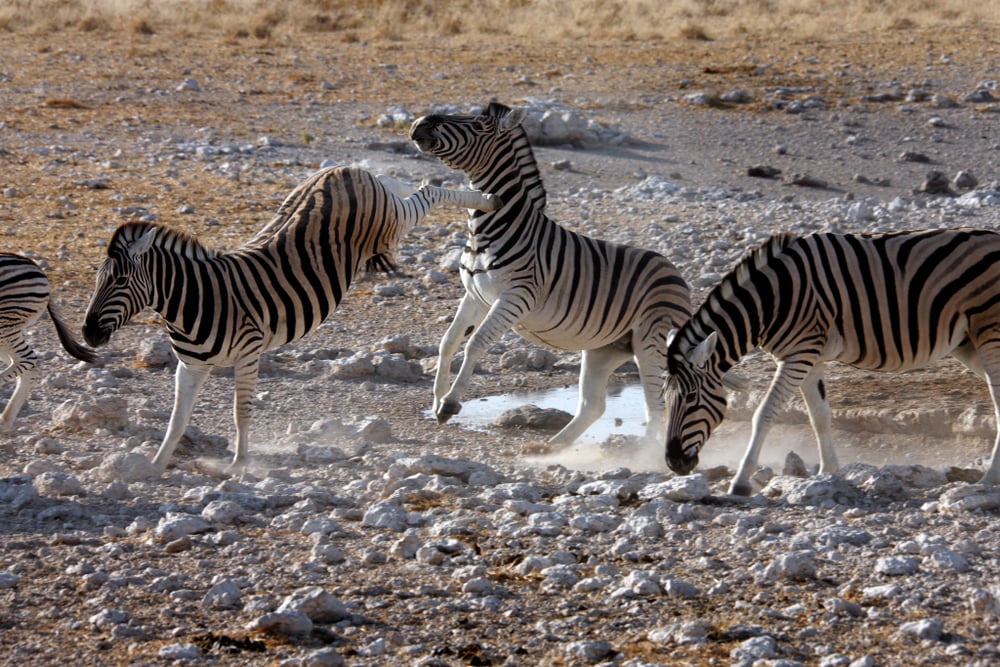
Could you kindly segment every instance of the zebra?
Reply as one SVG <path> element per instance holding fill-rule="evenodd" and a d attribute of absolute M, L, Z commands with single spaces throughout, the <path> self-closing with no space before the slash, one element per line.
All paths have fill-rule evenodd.
<path fill-rule="evenodd" d="M 317 328 L 339 303 L 362 265 L 383 269 L 392 266 L 388 259 L 404 235 L 424 218 L 432 206 L 443 203 L 487 209 L 497 206 L 497 198 L 426 185 L 404 199 L 396 194 L 411 191 L 401 183 L 351 167 L 330 167 L 312 174 L 289 193 L 270 222 L 243 246 L 231 252 L 218 252 L 203 245 L 192 235 L 154 223 L 130 222 L 115 230 L 96 276 L 96 285 L 85 317 L 84 336 L 93 347 L 105 344 L 112 334 L 146 306 L 156 311 L 166 323 L 177 363 L 174 405 L 166 434 L 152 462 L 158 472 L 163 473 L 188 424 L 196 396 L 213 367 L 234 367 L 236 447 L 228 472 L 245 469 L 249 458 L 248 431 L 252 399 L 262 353 L 298 339 Z"/>
<path fill-rule="evenodd" d="M 584 236 L 562 227 L 545 214 L 546 193 L 526 131 L 521 127 L 526 111 L 491 102 L 481 113 L 468 115 L 426 115 L 415 120 L 408 134 L 422 152 L 439 157 L 447 166 L 465 172 L 475 189 L 499 195 L 504 206 L 494 212 L 477 212 L 468 220 L 467 239 L 461 261 L 461 277 L 465 290 L 455 316 L 442 337 L 434 385 L 433 411 L 442 425 L 458 413 L 475 366 L 503 333 L 511 329 L 530 342 L 558 349 L 582 351 L 577 414 L 548 441 L 551 448 L 572 444 L 604 412 L 608 380 L 616 368 L 633 357 L 637 363 L 645 399 L 646 418 L 645 441 L 654 442 L 662 438 L 664 415 L 661 378 L 666 369 L 666 335 L 686 320 L 690 312 L 690 290 L 675 265 L 656 252 Z M 451 360 L 466 337 L 464 358 L 454 382 L 450 382 Z"/>
<path fill-rule="evenodd" d="M 801 236 L 777 234 L 751 253 L 715 287 L 685 325 L 672 335 L 668 350 L 670 376 L 665 385 L 668 419 L 665 455 L 670 469 L 685 475 L 697 465 L 699 451 L 725 415 L 726 398 L 721 385 L 722 375 L 756 346 L 775 357 L 778 369 L 753 418 L 749 445 L 729 488 L 732 494 L 750 495 L 749 477 L 756 468 L 759 452 L 779 409 L 797 388 L 802 393 L 818 443 L 821 474 L 839 470 L 830 430 L 832 419 L 822 372 L 826 361 L 839 361 L 861 369 L 897 372 L 923 367 L 950 354 L 988 382 L 998 425 L 1000 421 L 1000 234 L 988 230 L 956 229 L 897 232 L 879 235 L 823 233 Z M 1000 434 L 982 480 L 984 484 L 1000 484 Z"/>
<path fill-rule="evenodd" d="M 0 385 L 16 379 L 15 389 L 0 417 L 0 430 L 7 431 L 11 430 L 39 375 L 37 364 L 37 355 L 25 337 L 26 330 L 38 321 L 43 312 L 47 310 L 59 340 L 66 352 L 76 359 L 93 364 L 98 360 L 95 354 L 75 340 L 69 328 L 60 317 L 50 300 L 50 285 L 44 272 L 32 259 L 18 254 L 0 253 L 0 357 L 8 362 L 8 366 L 0 376 Z"/>

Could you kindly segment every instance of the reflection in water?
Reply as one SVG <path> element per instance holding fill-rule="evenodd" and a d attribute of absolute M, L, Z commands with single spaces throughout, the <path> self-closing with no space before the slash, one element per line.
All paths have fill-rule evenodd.
<path fill-rule="evenodd" d="M 461 412 L 450 420 L 462 427 L 477 430 L 489 430 L 491 422 L 505 411 L 530 404 L 543 409 L 559 409 L 571 414 L 577 413 L 578 387 L 570 387 L 518 392 L 469 400 L 463 404 Z M 578 440 L 579 444 L 604 442 L 611 435 L 627 436 L 641 436 L 645 428 L 644 396 L 639 385 L 609 387 L 605 412 Z"/>

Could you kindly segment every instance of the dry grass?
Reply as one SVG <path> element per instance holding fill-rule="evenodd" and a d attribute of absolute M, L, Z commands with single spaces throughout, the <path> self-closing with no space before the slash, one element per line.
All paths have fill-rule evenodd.
<path fill-rule="evenodd" d="M 0 30 L 39 33 L 78 31 L 94 33 L 185 34 L 208 32 L 233 37 L 264 40 L 289 39 L 300 33 L 329 33 L 334 40 L 345 42 L 364 40 L 405 41 L 413 36 L 445 35 L 536 37 L 540 39 L 711 40 L 746 38 L 838 39 L 850 34 L 894 30 L 1000 23 L 1000 8 L 997 3 L 972 0 L 685 0 L 293 0 L 278 4 L 265 0 L 188 0 L 184 2 L 153 2 L 149 0 L 7 0 L 0 9 Z"/>

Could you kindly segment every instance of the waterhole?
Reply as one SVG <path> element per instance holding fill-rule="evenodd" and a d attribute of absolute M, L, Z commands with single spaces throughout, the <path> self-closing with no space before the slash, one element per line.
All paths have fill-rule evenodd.
<path fill-rule="evenodd" d="M 589 469 L 626 466 L 634 470 L 666 470 L 663 443 L 638 443 L 645 430 L 644 398 L 639 384 L 610 387 L 605 412 L 572 446 L 550 454 L 525 456 L 525 461 L 541 464 L 558 463 L 572 468 Z M 989 456 L 992 442 L 988 438 L 957 435 L 953 438 L 934 437 L 911 432 L 869 432 L 851 425 L 850 430 L 833 429 L 834 444 L 840 465 L 856 462 L 878 465 L 897 464 L 917 464 L 940 468 L 954 465 L 973 467 Z M 502 433 L 503 429 L 491 423 L 504 411 L 526 405 L 563 410 L 572 414 L 577 410 L 578 391 L 576 386 L 533 391 L 519 391 L 467 400 L 451 422 L 465 429 Z M 794 451 L 810 466 L 819 466 L 816 438 L 804 412 L 783 417 L 773 428 L 764 443 L 759 462 L 780 472 L 788 452 Z M 700 470 L 720 464 L 736 469 L 751 437 L 748 412 L 734 410 L 740 417 L 728 416 L 715 430 L 700 454 Z M 552 434 L 538 431 L 538 438 L 543 441 Z M 434 418 L 429 409 L 426 417 Z"/>

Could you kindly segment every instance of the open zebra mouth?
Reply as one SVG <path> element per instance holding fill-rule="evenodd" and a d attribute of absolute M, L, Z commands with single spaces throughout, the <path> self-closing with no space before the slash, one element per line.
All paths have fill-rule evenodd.
<path fill-rule="evenodd" d="M 428 121 L 427 117 L 421 117 L 414 121 L 410 128 L 409 137 L 416 145 L 421 152 L 429 153 L 432 152 L 438 143 L 436 138 L 433 133 L 433 125 Z"/>

